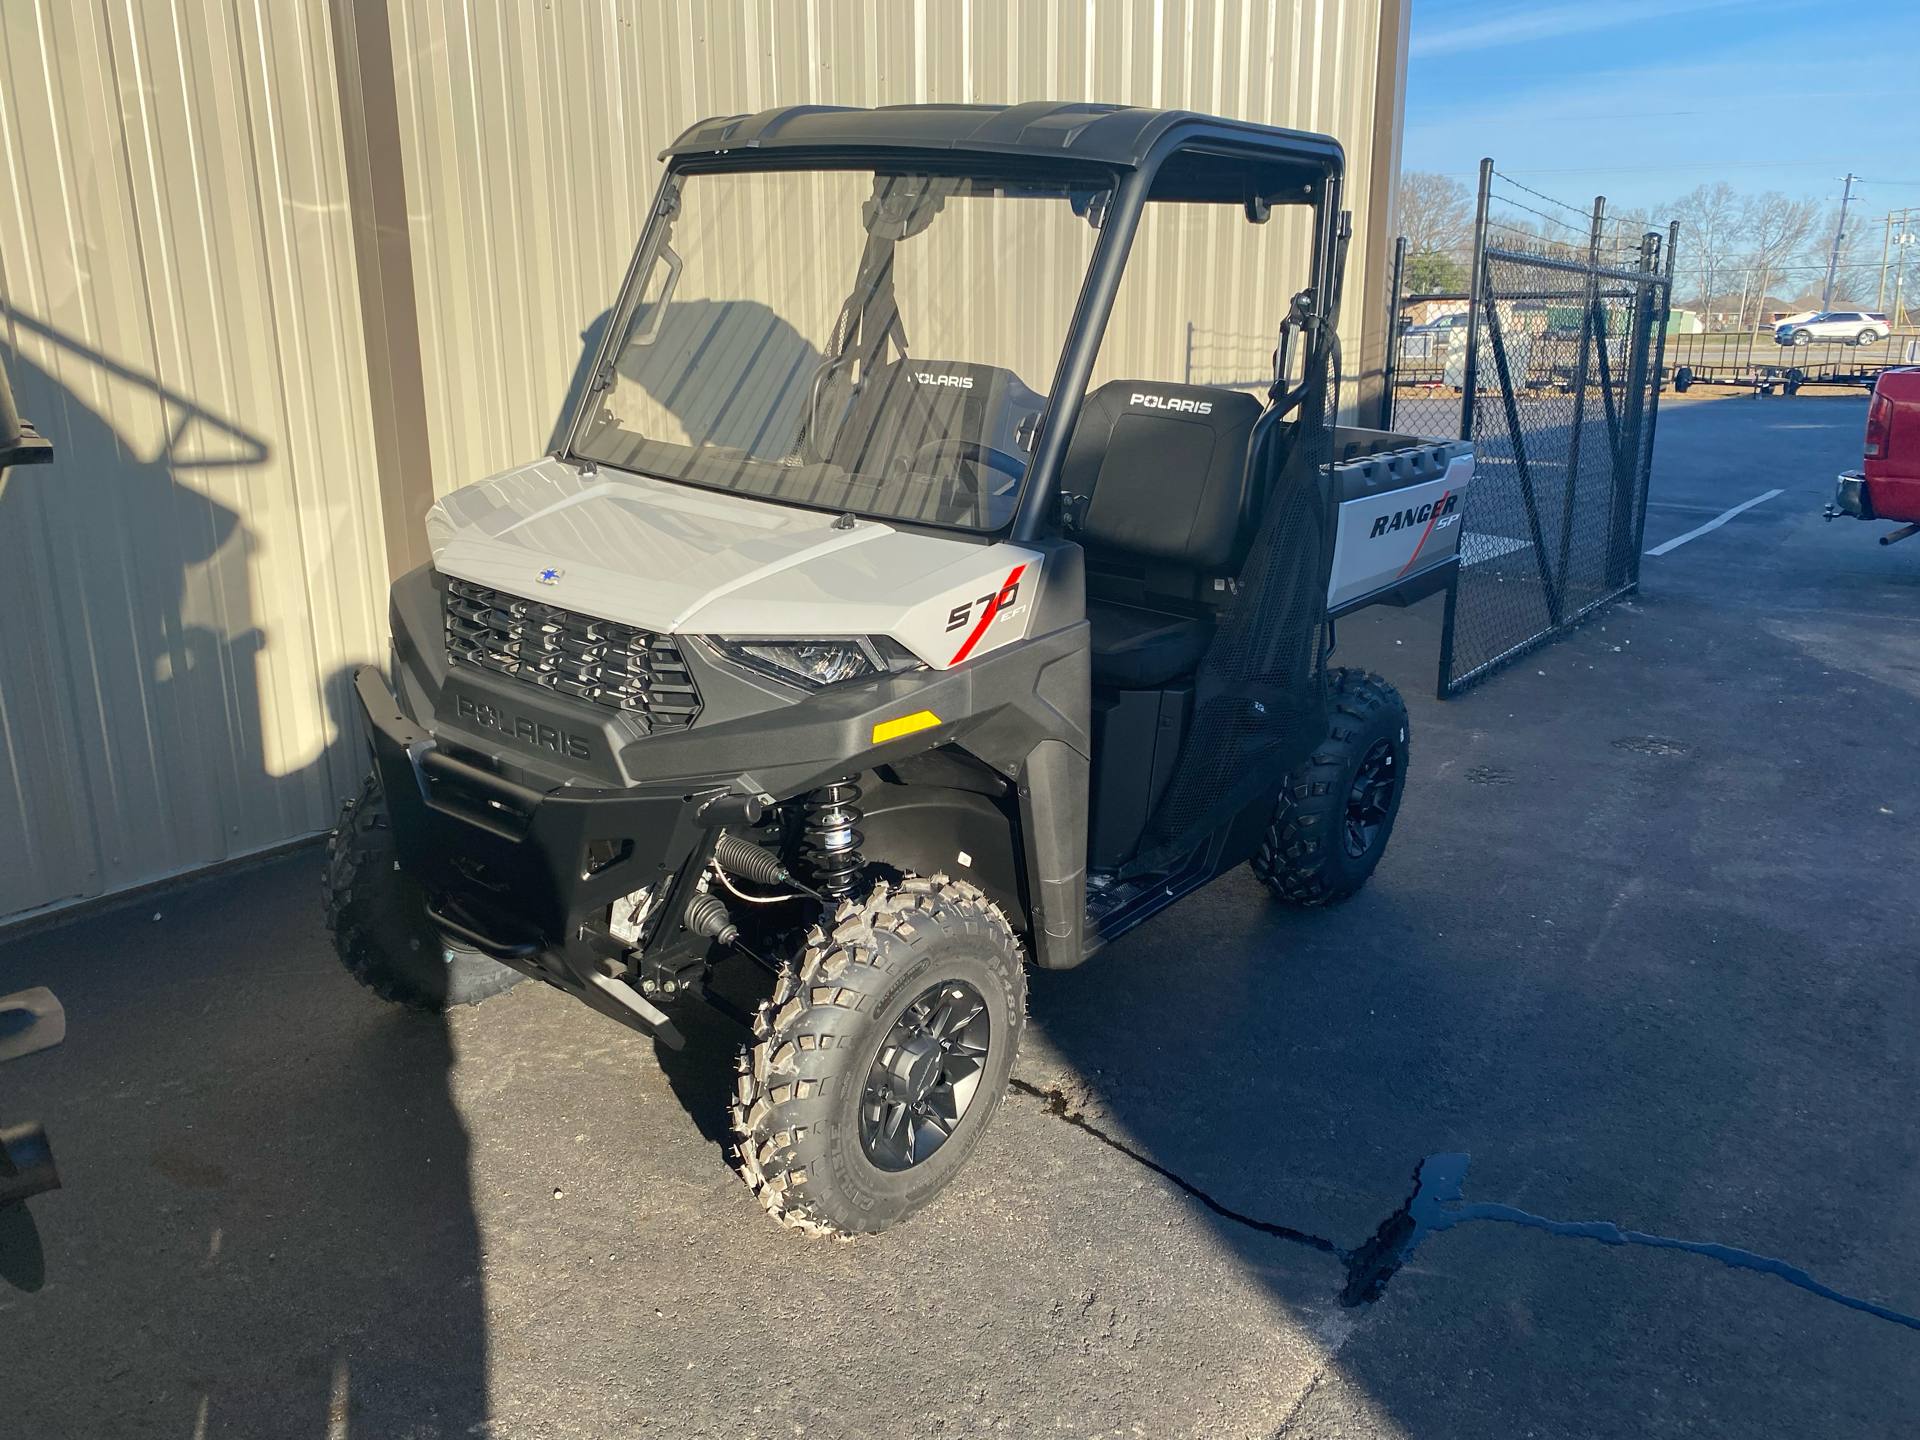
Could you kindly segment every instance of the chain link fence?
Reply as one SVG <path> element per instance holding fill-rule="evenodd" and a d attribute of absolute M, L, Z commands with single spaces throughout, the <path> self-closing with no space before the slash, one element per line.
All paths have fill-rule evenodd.
<path fill-rule="evenodd" d="M 1476 476 L 1465 501 L 1458 573 L 1447 595 L 1438 682 L 1440 698 L 1450 698 L 1637 586 L 1664 332 L 1669 314 L 1673 235 L 1643 230 L 1634 249 L 1623 249 L 1597 201 L 1584 245 L 1490 218 L 1493 167 L 1484 161 L 1467 292 L 1401 299 L 1395 266 L 1395 340 L 1385 425 L 1406 432 L 1473 440 Z M 1422 324 L 1401 325 L 1402 310 L 1422 306 Z"/>

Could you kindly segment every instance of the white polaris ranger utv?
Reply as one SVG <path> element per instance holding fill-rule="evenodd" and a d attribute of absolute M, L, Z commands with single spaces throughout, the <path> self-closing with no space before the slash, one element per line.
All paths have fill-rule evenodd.
<path fill-rule="evenodd" d="M 376 767 L 331 840 L 329 919 L 346 965 L 384 996 L 429 1005 L 476 999 L 528 974 L 674 1047 L 676 1005 L 711 1002 L 751 1027 L 733 1111 L 740 1170 L 775 1218 L 816 1231 L 878 1232 L 914 1213 L 952 1178 L 998 1107 L 1023 1030 L 1026 962 L 1062 969 L 1242 862 L 1288 902 L 1324 905 L 1360 888 L 1387 844 L 1407 774 L 1407 721 L 1400 697 L 1377 676 L 1325 668 L 1335 616 L 1365 604 L 1416 600 L 1451 577 L 1472 461 L 1466 446 L 1336 427 L 1343 153 L 1333 139 L 1185 113 L 1085 104 L 786 109 L 701 122 L 670 146 L 661 189 L 565 438 L 554 454 L 446 496 L 427 518 L 434 561 L 393 587 L 391 677 L 368 666 L 356 680 Z M 1138 233 L 1172 204 L 1195 211 L 1253 265 L 1271 266 L 1289 224 L 1311 253 L 1286 312 L 1243 317 L 1277 336 L 1270 381 L 1239 390 L 1118 377 L 1089 388 Z M 710 990 L 710 969 L 735 953 L 771 971 L 770 996 L 750 1015 Z"/>

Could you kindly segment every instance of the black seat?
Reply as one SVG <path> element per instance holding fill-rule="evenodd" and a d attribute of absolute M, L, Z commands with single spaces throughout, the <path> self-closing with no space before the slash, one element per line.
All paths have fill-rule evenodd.
<path fill-rule="evenodd" d="M 1213 627 L 1206 619 L 1179 616 L 1091 598 L 1086 603 L 1095 683 L 1126 689 L 1158 688 L 1196 669 L 1210 641 Z"/>
<path fill-rule="evenodd" d="M 1196 669 L 1213 634 L 1211 599 L 1237 571 L 1252 524 L 1246 460 L 1248 442 L 1262 406 L 1242 391 L 1119 379 L 1089 394 L 1064 461 L 1061 483 L 1070 496 L 1084 497 L 1077 533 L 1087 556 L 1093 675 L 1094 683 L 1131 689 L 1159 687 Z"/>

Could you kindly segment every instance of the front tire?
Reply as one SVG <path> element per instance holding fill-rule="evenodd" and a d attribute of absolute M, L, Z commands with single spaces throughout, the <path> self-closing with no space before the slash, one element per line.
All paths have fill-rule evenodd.
<path fill-rule="evenodd" d="M 1278 899 L 1303 907 L 1339 904 L 1362 888 L 1375 869 L 1389 839 L 1401 799 L 1408 763 L 1408 720 L 1404 701 L 1393 686 L 1377 675 L 1349 668 L 1333 672 L 1330 733 L 1312 757 L 1289 777 L 1278 798 L 1266 838 L 1250 864 L 1255 874 Z"/>
<path fill-rule="evenodd" d="M 815 1234 L 880 1233 L 908 1219 L 949 1184 L 992 1119 L 1006 1089 L 1024 1025 L 1026 992 L 1021 948 L 1002 912 L 975 886 L 938 875 L 875 888 L 864 902 L 842 901 L 832 918 L 811 929 L 797 964 L 788 969 L 755 1019 L 753 1043 L 742 1052 L 733 1117 L 740 1173 L 768 1211 L 781 1224 Z"/>
<path fill-rule="evenodd" d="M 400 867 L 385 798 L 377 773 L 367 775 L 357 796 L 347 801 L 327 844 L 326 864 L 322 872 L 324 912 L 339 957 L 353 977 L 383 999 L 415 1008 L 437 1010 L 479 1002 L 511 987 L 525 977 L 474 950 L 446 942 L 426 919 L 420 886 Z"/>
<path fill-rule="evenodd" d="M 1806 330 L 1793 331 L 1791 343 L 1795 346 L 1807 346 L 1811 344 L 1813 338 L 1810 332 Z"/>

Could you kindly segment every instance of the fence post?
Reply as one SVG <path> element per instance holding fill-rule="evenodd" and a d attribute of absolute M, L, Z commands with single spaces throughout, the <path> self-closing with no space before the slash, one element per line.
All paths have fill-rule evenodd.
<path fill-rule="evenodd" d="M 1591 357 L 1591 316 L 1597 300 L 1597 271 L 1604 218 L 1605 196 L 1595 196 L 1592 214 L 1587 278 L 1581 313 L 1580 338 L 1574 388 L 1574 407 L 1570 432 L 1558 557 L 1559 589 L 1564 596 L 1570 565 L 1570 553 L 1584 417 L 1584 403 Z"/>
<path fill-rule="evenodd" d="M 1387 333 L 1382 381 L 1383 394 L 1379 423 L 1380 430 L 1391 432 L 1393 428 L 1394 388 L 1400 342 L 1400 312 L 1407 241 L 1404 235 L 1396 239 L 1391 272 Z"/>
<path fill-rule="evenodd" d="M 1468 293 L 1467 351 L 1463 363 L 1460 439 L 1471 443 L 1473 438 L 1481 298 L 1491 290 L 1485 283 L 1485 252 L 1493 163 L 1490 156 L 1481 160 Z M 1436 681 L 1436 698 L 1445 701 L 1450 695 L 1458 595 L 1462 567 L 1466 562 L 1467 539 L 1464 508 L 1461 522 L 1460 557 L 1448 582 Z M 1442 380 L 1445 374 L 1443 359 Z"/>
<path fill-rule="evenodd" d="M 1642 466 L 1644 477 L 1638 488 L 1638 502 L 1632 551 L 1632 582 L 1637 587 L 1639 577 L 1656 426 L 1667 329 L 1671 314 L 1672 287 L 1680 222 L 1674 219 L 1669 226 L 1656 334 L 1652 391 L 1649 401 Z"/>
<path fill-rule="evenodd" d="M 1636 520 L 1640 508 L 1637 497 L 1643 469 L 1642 422 L 1645 412 L 1655 287 L 1660 283 L 1655 269 L 1661 236 L 1647 231 L 1642 239 L 1639 269 L 1641 277 L 1635 286 L 1623 413 L 1609 528 L 1607 583 L 1609 590 L 1621 590 L 1637 572 Z"/>
<path fill-rule="evenodd" d="M 1486 282 L 1485 253 L 1493 162 L 1489 156 L 1481 161 L 1469 284 L 1469 305 L 1466 343 L 1467 347 L 1463 368 L 1463 386 L 1460 439 L 1471 442 L 1473 434 L 1479 346 L 1480 301 L 1489 297 L 1490 286 Z"/>

